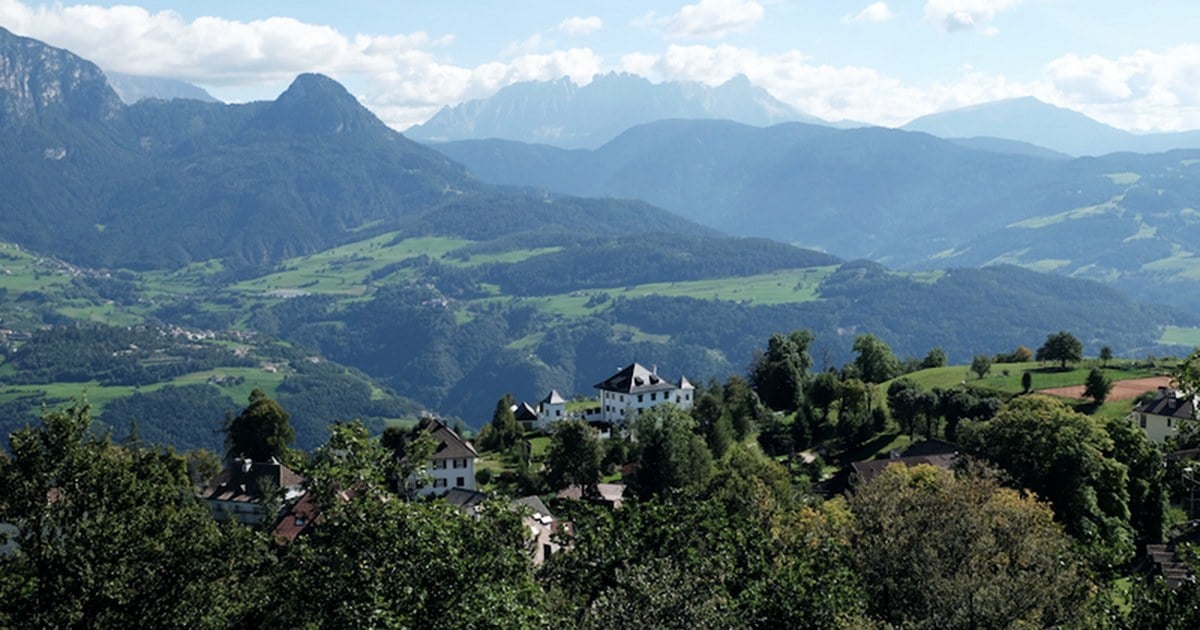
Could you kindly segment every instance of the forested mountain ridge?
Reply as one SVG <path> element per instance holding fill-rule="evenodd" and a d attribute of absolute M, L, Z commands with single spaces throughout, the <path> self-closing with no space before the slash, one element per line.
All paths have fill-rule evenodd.
<path fill-rule="evenodd" d="M 368 235 L 407 228 L 459 237 L 462 227 L 505 232 L 508 213 L 554 217 L 544 206 L 560 200 L 565 207 L 584 207 L 592 220 L 585 224 L 576 216 L 565 219 L 561 229 L 602 235 L 661 230 L 698 234 L 708 231 L 643 203 L 568 199 L 498 189 L 469 177 L 460 165 L 388 128 L 337 83 L 321 75 L 303 74 L 275 101 L 235 105 L 184 100 L 147 100 L 124 107 L 96 66 L 69 53 L 4 31 L 0 35 L 3 76 L 4 93 L 6 133 L 0 140 L 0 183 L 7 192 L 0 201 L 0 236 L 86 266 L 146 269 L 177 266 L 218 257 L 235 266 L 254 266 L 320 250 Z M 440 214 L 465 219 L 455 226 L 440 220 Z"/>
<path fill-rule="evenodd" d="M 1200 206 L 1200 149 L 1146 155 L 1127 153 L 1069 160 L 1031 150 L 981 150 L 926 134 L 876 128 L 842 130 L 794 123 L 759 129 L 726 121 L 659 121 L 635 128 L 595 151 L 573 151 L 494 140 L 440 144 L 436 148 L 460 162 L 482 179 L 499 183 L 538 186 L 567 193 L 640 199 L 733 234 L 770 237 L 850 257 L 864 257 L 902 268 L 933 268 L 1006 263 L 1109 283 L 1137 297 L 1194 309 L 1200 308 L 1200 293 L 1194 279 L 1200 268 L 1193 234 L 1200 222 L 1194 209 Z"/>

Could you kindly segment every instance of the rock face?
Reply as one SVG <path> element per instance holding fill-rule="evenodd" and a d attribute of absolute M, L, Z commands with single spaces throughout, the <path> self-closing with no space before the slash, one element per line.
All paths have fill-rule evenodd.
<path fill-rule="evenodd" d="M 106 75 L 110 85 L 125 104 L 131 105 L 145 99 L 171 100 L 180 99 L 194 100 L 209 103 L 220 102 L 202 88 L 187 82 L 169 78 L 133 75 L 118 72 L 106 71 Z"/>
<path fill-rule="evenodd" d="M 570 148 L 597 148 L 633 126 L 666 119 L 723 119 L 759 126 L 794 121 L 824 124 L 822 120 L 803 113 L 778 100 L 740 75 L 717 87 L 689 82 L 666 82 L 655 84 L 635 75 L 611 73 L 597 76 L 588 85 L 578 86 L 567 78 L 551 81 L 518 83 L 504 88 L 488 99 L 471 101 L 454 107 L 446 107 L 425 124 L 412 127 L 405 134 L 420 141 L 440 142 L 469 139 L 498 138 Z"/>
<path fill-rule="evenodd" d="M 108 84 L 104 73 L 95 65 L 65 50 L 54 48 L 36 40 L 18 36 L 0 26 L 0 129 L 31 122 L 48 115 L 64 115 L 76 120 L 100 121 L 110 119 L 123 108 L 120 99 Z"/>

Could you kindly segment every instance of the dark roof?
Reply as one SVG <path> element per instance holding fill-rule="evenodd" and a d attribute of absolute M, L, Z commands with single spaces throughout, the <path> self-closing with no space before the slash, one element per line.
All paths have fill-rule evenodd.
<path fill-rule="evenodd" d="M 526 421 L 535 420 L 539 417 L 536 411 L 529 403 L 521 402 L 514 410 L 514 416 L 519 421 Z"/>
<path fill-rule="evenodd" d="M 1171 417 L 1189 419 L 1193 418 L 1194 406 L 1193 399 L 1183 396 L 1176 391 L 1161 392 L 1157 397 L 1149 401 L 1139 404 L 1134 407 L 1135 412 Z"/>
<path fill-rule="evenodd" d="M 851 466 L 852 471 L 857 477 L 859 483 L 869 481 L 883 472 L 889 465 L 896 464 L 910 467 L 922 464 L 926 464 L 945 469 L 951 469 L 956 458 L 955 454 L 936 454 L 934 455 L 926 455 L 910 456 L 854 462 Z"/>
<path fill-rule="evenodd" d="M 625 484 L 612 484 L 601 483 L 596 485 L 596 487 L 602 501 L 610 504 L 614 507 L 620 507 L 624 498 Z M 576 485 L 572 485 L 559 491 L 556 496 L 560 498 L 579 500 L 583 498 L 583 490 L 582 486 Z"/>
<path fill-rule="evenodd" d="M 209 500 L 244 502 L 255 502 L 261 499 L 264 485 L 269 485 L 280 489 L 297 488 L 303 483 L 303 477 L 276 461 L 264 462 L 253 462 L 239 458 L 234 460 L 234 464 L 217 475 L 201 494 L 201 498 Z"/>
<path fill-rule="evenodd" d="M 313 493 L 307 491 L 301 498 L 285 511 L 273 531 L 274 535 L 283 541 L 288 542 L 293 541 L 299 536 L 308 532 L 321 513 L 316 505 Z"/>
<path fill-rule="evenodd" d="M 457 459 L 476 458 L 478 455 L 471 443 L 465 440 L 439 419 L 433 418 L 429 427 L 430 434 L 437 444 L 435 451 L 430 459 Z"/>
<path fill-rule="evenodd" d="M 1187 449 L 1175 451 L 1167 454 L 1164 458 L 1168 461 L 1175 461 L 1193 459 L 1200 457 L 1200 448 L 1195 448 L 1191 449 Z"/>
<path fill-rule="evenodd" d="M 463 488 L 452 488 L 443 495 L 443 499 L 460 510 L 469 514 L 474 514 L 474 508 L 481 504 L 485 500 L 487 495 L 481 492 L 476 491 Z"/>
<path fill-rule="evenodd" d="M 632 394 L 674 390 L 676 385 L 660 377 L 656 373 L 649 370 L 637 363 L 632 363 L 604 381 L 595 385 L 595 388 L 607 391 Z"/>
<path fill-rule="evenodd" d="M 512 501 L 509 505 L 514 507 L 519 506 L 524 506 L 529 507 L 532 513 L 547 517 L 553 518 L 553 514 L 540 498 L 534 494 L 529 496 L 520 498 Z"/>

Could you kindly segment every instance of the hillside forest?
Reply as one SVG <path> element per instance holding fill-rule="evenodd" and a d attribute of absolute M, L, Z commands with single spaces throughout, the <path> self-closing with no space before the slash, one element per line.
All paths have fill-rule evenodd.
<path fill-rule="evenodd" d="M 476 442 L 501 473 L 480 475 L 490 501 L 467 513 L 440 499 L 413 500 L 396 481 L 418 473 L 424 423 L 374 438 L 360 421 L 335 423 L 329 441 L 312 451 L 293 449 L 287 412 L 257 390 L 240 418 L 265 402 L 272 421 L 225 435 L 228 454 L 256 440 L 301 473 L 321 513 L 312 532 L 290 542 L 271 535 L 273 520 L 259 528 L 215 522 L 193 492 L 219 469 L 221 456 L 209 451 L 175 451 L 130 437 L 120 441 L 96 433 L 86 401 L 44 411 L 38 423 L 12 434 L 12 454 L 0 459 L 0 518 L 21 550 L 0 560 L 0 622 L 7 626 L 121 625 L 462 627 L 470 625 L 720 627 L 1006 627 L 1011 625 L 1186 628 L 1195 625 L 1200 593 L 1192 582 L 1173 588 L 1137 567 L 1146 546 L 1190 530 L 1179 460 L 1165 461 L 1163 453 L 1200 445 L 1200 433 L 1189 429 L 1161 447 L 1123 417 L 1104 417 L 1105 392 L 1075 403 L 989 382 L 990 369 L 1009 364 L 1044 380 L 1071 372 L 1081 360 L 1078 341 L 1066 331 L 1048 336 L 1032 363 L 1027 348 L 970 367 L 976 377 L 946 389 L 923 384 L 949 368 L 940 349 L 927 353 L 926 367 L 899 379 L 903 365 L 883 342 L 867 334 L 856 339 L 854 359 L 836 370 L 813 370 L 812 333 L 774 334 L 748 373 L 701 387 L 693 410 L 659 406 L 632 419 L 627 437 L 602 441 L 586 423 L 566 420 L 547 435 L 522 432 L 505 397 Z M 502 498 L 538 493 L 548 497 L 567 483 L 589 487 L 621 475 L 628 487 L 621 507 L 550 498 L 556 516 L 572 525 L 560 533 L 561 551 L 534 566 L 521 517 Z M 825 469 L 911 442 L 923 437 L 958 441 L 953 467 L 892 464 L 871 478 L 852 481 L 848 490 L 822 494 Z M 1107 380 L 1137 366 L 1097 359 L 1090 369 Z M 1171 369 L 1183 383 L 1200 365 L 1195 354 Z M 1195 568 L 1195 557 L 1184 544 L 1181 561 Z"/>

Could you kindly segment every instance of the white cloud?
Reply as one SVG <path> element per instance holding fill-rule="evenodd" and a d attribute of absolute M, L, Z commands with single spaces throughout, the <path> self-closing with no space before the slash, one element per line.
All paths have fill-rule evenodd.
<path fill-rule="evenodd" d="M 759 22 L 764 17 L 764 7 L 756 0 L 701 0 L 695 4 L 685 5 L 676 13 L 670 16 L 660 17 L 652 10 L 636 21 L 633 25 L 644 28 L 659 28 L 669 39 L 719 39 L 733 32 L 741 32 L 747 30 Z"/>
<path fill-rule="evenodd" d="M 842 23 L 879 23 L 891 20 L 895 17 L 886 2 L 873 2 L 856 14 L 848 14 L 842 17 Z"/>
<path fill-rule="evenodd" d="M 557 26 L 557 30 L 571 36 L 585 36 L 600 30 L 603 28 L 603 22 L 601 18 L 596 16 L 590 16 L 586 17 L 578 16 L 573 16 L 565 19 Z"/>
<path fill-rule="evenodd" d="M 321 72 L 341 81 L 384 121 L 399 130 L 425 120 L 443 106 L 490 95 L 504 85 L 523 80 L 545 80 L 568 76 L 577 82 L 586 82 L 603 69 L 603 60 L 590 49 L 549 50 L 553 44 L 537 36 L 514 45 L 502 62 L 487 63 L 471 68 L 448 63 L 439 57 L 436 50 L 455 41 L 452 35 L 432 36 L 421 31 L 407 34 L 347 36 L 330 27 L 304 23 L 287 17 L 245 22 L 208 17 L 187 21 L 171 10 L 152 13 L 140 7 L 120 6 L 115 7 L 46 5 L 34 8 L 17 0 L 0 0 L 0 22 L 12 31 L 68 49 L 111 71 L 176 78 L 196 82 L 222 98 L 274 98 L 301 72 Z"/>
<path fill-rule="evenodd" d="M 921 87 L 913 86 L 871 68 L 859 66 L 836 66 L 818 63 L 801 52 L 793 50 L 775 54 L 762 54 L 755 50 L 727 45 L 712 46 L 696 45 L 689 46 L 671 45 L 661 54 L 633 53 L 621 58 L 616 69 L 642 75 L 654 80 L 696 81 L 715 86 L 739 74 L 743 74 L 777 98 L 805 112 L 830 120 L 851 120 L 891 126 L 899 125 L 923 114 L 985 101 L 1028 94 L 1030 87 L 978 72 L 967 71 L 952 81 Z"/>
<path fill-rule="evenodd" d="M 924 17 L 926 21 L 936 25 L 948 32 L 977 29 L 989 29 L 986 34 L 995 34 L 995 28 L 987 25 L 1000 13 L 1016 7 L 1026 0 L 927 0 L 924 7 Z"/>
<path fill-rule="evenodd" d="M 1144 131 L 1153 130 L 1176 130 L 1200 128 L 1200 44 L 1178 46 L 1159 52 L 1144 50 L 1114 58 L 1093 55 L 1084 57 L 1074 54 L 1063 55 L 1046 65 L 1044 99 L 1065 107 L 1081 111 L 1097 119 L 1122 128 Z"/>

